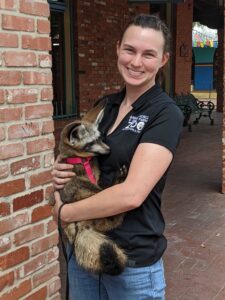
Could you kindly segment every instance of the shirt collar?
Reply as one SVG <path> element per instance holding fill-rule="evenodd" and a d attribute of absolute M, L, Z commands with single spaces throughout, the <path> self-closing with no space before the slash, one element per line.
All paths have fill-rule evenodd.
<path fill-rule="evenodd" d="M 140 108 L 148 102 L 148 105 L 153 102 L 152 100 L 162 92 L 162 90 L 158 85 L 154 85 L 144 93 L 134 102 L 132 106 L 134 110 L 138 110 Z"/>
<path fill-rule="evenodd" d="M 148 102 L 151 100 L 162 92 L 162 90 L 158 85 L 154 85 L 139 97 L 137 99 L 133 104 L 132 106 L 135 111 L 142 107 L 142 106 L 146 104 L 147 100 Z M 110 101 L 107 103 L 111 106 L 115 106 L 113 105 L 119 106 L 123 100 L 125 96 L 126 92 L 126 88 L 124 87 L 121 91 L 115 94 L 112 94 L 110 97 Z"/>

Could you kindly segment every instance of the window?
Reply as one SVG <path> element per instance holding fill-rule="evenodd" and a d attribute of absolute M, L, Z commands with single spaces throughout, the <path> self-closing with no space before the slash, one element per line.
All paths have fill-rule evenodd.
<path fill-rule="evenodd" d="M 72 11 L 72 1 L 67 0 L 61 1 L 54 0 L 56 1 L 48 1 L 50 6 L 51 37 L 52 41 L 52 52 L 51 50 L 52 58 L 53 88 L 54 95 L 53 99 L 54 113 L 54 118 L 64 118 L 74 116 L 77 112 L 75 92 L 75 73 L 74 58 L 75 54 L 74 47 L 74 39 Z"/>

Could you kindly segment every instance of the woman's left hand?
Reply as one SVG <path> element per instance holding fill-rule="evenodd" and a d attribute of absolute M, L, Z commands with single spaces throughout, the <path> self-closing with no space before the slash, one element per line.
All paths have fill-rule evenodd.
<path fill-rule="evenodd" d="M 58 221 L 58 215 L 60 206 L 64 203 L 61 200 L 60 195 L 58 191 L 55 191 L 54 193 L 55 201 L 55 205 L 54 205 L 52 210 L 53 214 L 53 218 L 57 223 Z M 61 225 L 63 228 L 68 224 L 64 222 L 63 222 L 61 218 Z M 63 209 L 64 208 L 62 208 L 61 213 Z"/>

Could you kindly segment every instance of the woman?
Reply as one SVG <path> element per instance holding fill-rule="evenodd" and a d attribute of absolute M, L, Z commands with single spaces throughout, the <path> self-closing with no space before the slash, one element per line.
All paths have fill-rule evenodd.
<path fill-rule="evenodd" d="M 167 62 L 169 58 L 169 45 L 170 35 L 167 27 L 158 17 L 150 15 L 138 15 L 126 28 L 120 40 L 117 45 L 118 69 L 125 83 L 125 87 L 121 92 L 107 96 L 107 103 L 100 129 L 103 134 L 105 142 L 109 145 L 111 150 L 110 154 L 99 158 L 101 173 L 101 185 L 105 188 L 102 192 L 78 202 L 65 205 L 61 212 L 61 220 L 66 223 L 110 216 L 126 212 L 125 218 L 122 225 L 109 233 L 110 238 L 123 248 L 128 256 L 128 264 L 123 273 L 117 276 L 111 276 L 104 274 L 100 276 L 86 272 L 76 264 L 75 258 L 71 259 L 69 266 L 70 290 L 71 299 L 87 300 L 92 299 L 102 299 L 120 300 L 164 299 L 165 285 L 162 256 L 166 248 L 166 240 L 163 234 L 164 228 L 164 221 L 161 211 L 161 196 L 164 188 L 167 172 L 172 161 L 182 129 L 183 117 L 173 100 L 166 95 L 156 83 L 156 76 L 158 72 Z M 65 164 L 60 164 L 57 158 L 53 172 L 53 182 L 56 189 L 60 189 L 74 174 L 70 172 L 72 166 Z M 113 181 L 118 169 L 125 166 L 129 170 L 127 177 L 123 183 L 112 186 Z M 56 217 L 61 203 L 58 193 L 56 193 L 56 204 L 54 208 Z"/>

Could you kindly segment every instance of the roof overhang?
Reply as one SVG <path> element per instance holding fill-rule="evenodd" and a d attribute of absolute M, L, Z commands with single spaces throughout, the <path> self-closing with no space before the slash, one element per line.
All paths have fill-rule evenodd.
<path fill-rule="evenodd" d="M 223 28 L 224 20 L 224 9 L 223 11 L 224 5 L 224 1 L 222 0 L 194 0 L 194 8 L 193 21 L 195 22 L 199 22 L 204 25 L 208 26 L 210 28 L 216 29 Z"/>

